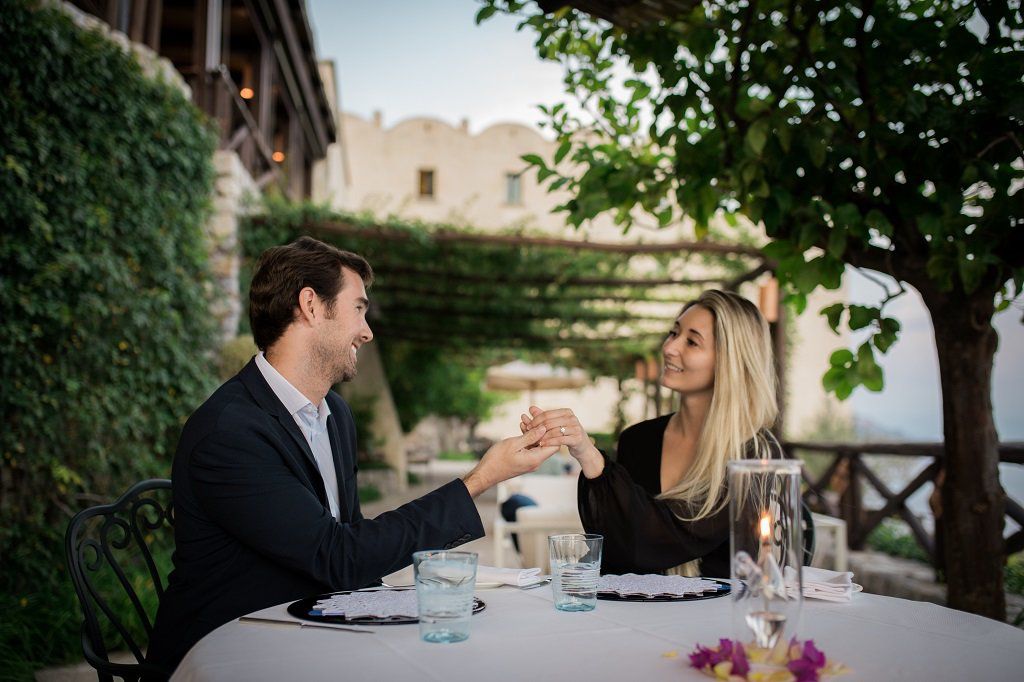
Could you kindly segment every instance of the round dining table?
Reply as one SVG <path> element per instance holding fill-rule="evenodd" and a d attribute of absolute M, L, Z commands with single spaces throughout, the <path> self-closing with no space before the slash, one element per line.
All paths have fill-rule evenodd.
<path fill-rule="evenodd" d="M 506 586 L 476 592 L 487 607 L 472 617 L 470 639 L 450 645 L 421 642 L 416 624 L 363 626 L 363 632 L 303 626 L 281 604 L 221 626 L 192 647 L 171 678 L 178 682 L 245 680 L 430 680 L 486 682 L 509 680 L 617 681 L 698 680 L 710 678 L 690 668 L 688 654 L 699 644 L 711 646 L 733 635 L 730 597 L 682 602 L 598 601 L 595 611 L 570 613 L 555 611 L 550 587 L 526 590 Z M 805 600 L 796 635 L 801 639 L 812 639 L 830 660 L 841 662 L 851 670 L 839 680 L 1024 680 L 1024 630 L 997 621 L 932 604 L 861 593 L 847 604 Z"/>

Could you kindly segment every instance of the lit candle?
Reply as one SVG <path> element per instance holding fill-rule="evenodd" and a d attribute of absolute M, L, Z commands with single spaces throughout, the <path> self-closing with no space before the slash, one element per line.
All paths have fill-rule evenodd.
<path fill-rule="evenodd" d="M 746 614 L 747 625 L 754 631 L 756 645 L 763 648 L 773 648 L 778 641 L 786 622 L 786 616 L 771 609 L 771 601 L 776 597 L 786 598 L 785 585 L 771 546 L 772 528 L 772 517 L 766 510 L 760 517 L 757 525 L 760 542 L 758 563 L 760 586 L 760 595 L 763 600 L 763 609 Z"/>

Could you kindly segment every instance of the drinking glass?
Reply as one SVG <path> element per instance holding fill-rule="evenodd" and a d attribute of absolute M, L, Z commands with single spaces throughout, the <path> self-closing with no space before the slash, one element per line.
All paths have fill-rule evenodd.
<path fill-rule="evenodd" d="M 478 559 L 478 554 L 471 552 L 433 550 L 414 552 L 413 563 L 418 606 L 420 636 L 424 641 L 436 643 L 453 643 L 468 639 Z"/>
<path fill-rule="evenodd" d="M 550 566 L 555 608 L 562 611 L 589 611 L 595 609 L 597 586 L 599 580 L 603 541 L 603 536 L 594 534 L 565 534 L 549 536 L 549 546 Z"/>
<path fill-rule="evenodd" d="M 772 649 L 780 641 L 785 642 L 796 633 L 802 602 L 802 568 L 803 546 L 800 487 L 801 463 L 793 460 L 740 460 L 727 463 L 730 497 L 730 545 L 734 635 L 738 641 L 748 642 L 751 638 L 758 647 Z"/>

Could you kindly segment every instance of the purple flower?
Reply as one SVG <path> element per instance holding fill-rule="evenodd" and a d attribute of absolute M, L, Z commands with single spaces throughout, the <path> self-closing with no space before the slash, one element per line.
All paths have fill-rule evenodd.
<path fill-rule="evenodd" d="M 691 667 L 700 670 L 710 665 L 712 650 L 697 644 L 697 649 L 689 655 Z"/>
<path fill-rule="evenodd" d="M 826 658 L 823 652 L 817 649 L 813 641 L 814 640 L 807 640 L 804 645 L 803 652 L 803 658 L 811 663 L 820 667 L 824 667 L 826 664 Z"/>
<path fill-rule="evenodd" d="M 731 661 L 732 663 L 731 674 L 745 678 L 750 671 L 750 667 L 748 659 L 742 643 L 737 642 L 732 651 Z"/>
<path fill-rule="evenodd" d="M 796 682 L 818 682 L 822 670 L 826 664 L 826 659 L 823 653 L 815 647 L 813 640 L 807 640 L 804 644 L 801 656 L 787 663 L 787 669 L 794 675 Z"/>

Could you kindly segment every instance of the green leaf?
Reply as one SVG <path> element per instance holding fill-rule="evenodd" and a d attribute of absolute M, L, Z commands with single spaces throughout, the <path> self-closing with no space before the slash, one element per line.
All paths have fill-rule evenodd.
<path fill-rule="evenodd" d="M 817 168 L 821 168 L 824 164 L 827 151 L 825 142 L 811 133 L 806 142 L 809 156 L 813 165 Z"/>
<path fill-rule="evenodd" d="M 475 18 L 475 24 L 480 25 L 484 21 L 496 13 L 497 9 L 495 6 L 490 5 L 486 5 L 479 10 Z"/>
<path fill-rule="evenodd" d="M 834 367 L 826 371 L 822 379 L 823 388 L 828 392 L 834 392 L 841 385 L 845 382 L 845 369 Z"/>
<path fill-rule="evenodd" d="M 843 348 L 835 351 L 830 355 L 829 362 L 834 367 L 844 367 L 854 360 L 854 354 L 848 349 Z"/>
<path fill-rule="evenodd" d="M 864 328 L 870 325 L 878 316 L 878 309 L 859 305 L 849 305 L 850 314 L 849 321 L 849 326 L 851 330 L 856 330 Z"/>
<path fill-rule="evenodd" d="M 544 161 L 539 155 L 535 154 L 527 154 L 520 157 L 522 161 L 523 161 L 533 166 L 542 167 L 540 168 L 546 167 L 546 163 Z"/>
<path fill-rule="evenodd" d="M 893 226 L 882 212 L 876 209 L 871 209 L 865 217 L 865 223 L 868 227 L 877 230 L 881 235 L 890 236 L 893 234 Z"/>
<path fill-rule="evenodd" d="M 835 216 L 837 226 L 847 230 L 854 230 L 861 224 L 861 218 L 859 210 L 852 204 L 846 203 L 839 206 L 836 211 Z"/>
<path fill-rule="evenodd" d="M 765 148 L 769 131 L 769 123 L 767 119 L 760 119 L 752 124 L 748 130 L 746 136 L 747 143 L 756 156 L 760 156 Z"/>
<path fill-rule="evenodd" d="M 554 156 L 554 163 L 559 164 L 570 150 L 572 146 L 572 142 L 571 139 L 565 139 L 559 146 Z"/>
<path fill-rule="evenodd" d="M 884 387 L 884 382 L 883 373 L 881 367 L 876 364 L 873 364 L 860 370 L 861 383 L 869 390 L 876 392 L 882 391 Z"/>
<path fill-rule="evenodd" d="M 838 334 L 838 328 L 842 314 L 845 309 L 845 305 L 841 303 L 836 303 L 822 309 L 820 313 L 825 316 L 832 331 Z"/>

